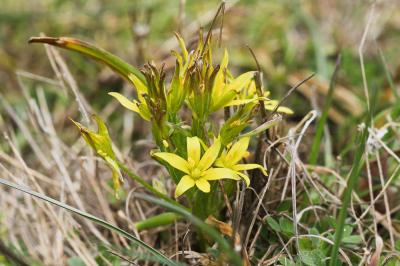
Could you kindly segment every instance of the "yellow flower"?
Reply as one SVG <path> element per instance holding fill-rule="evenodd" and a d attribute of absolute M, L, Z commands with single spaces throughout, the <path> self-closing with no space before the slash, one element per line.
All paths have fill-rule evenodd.
<path fill-rule="evenodd" d="M 241 171 L 249 170 L 254 169 L 260 169 L 264 175 L 267 175 L 265 168 L 258 164 L 240 164 L 238 163 L 240 160 L 248 155 L 247 151 L 249 143 L 250 137 L 244 137 L 230 147 L 228 151 L 223 151 L 220 157 L 216 160 L 215 165 L 221 167 L 227 168 L 232 170 L 238 175 L 243 178 L 247 185 L 251 184 L 248 176 L 240 172 Z"/>
<path fill-rule="evenodd" d="M 79 129 L 81 134 L 84 139 L 92 148 L 97 154 L 105 160 L 107 164 L 112 170 L 113 182 L 116 197 L 118 198 L 118 193 L 120 185 L 120 180 L 123 181 L 119 166 L 114 152 L 113 152 L 111 139 L 106 126 L 102 119 L 96 115 L 92 115 L 92 117 L 96 122 L 98 126 L 98 130 L 97 133 L 88 129 L 81 124 L 71 119 L 70 119 Z"/>
<path fill-rule="evenodd" d="M 181 171 L 186 174 L 181 179 L 178 184 L 175 191 L 175 197 L 178 197 L 184 193 L 189 189 L 195 186 L 200 190 L 206 193 L 210 192 L 210 180 L 229 179 L 239 180 L 239 178 L 232 170 L 225 168 L 213 168 L 212 166 L 219 154 L 221 147 L 221 142 L 217 139 L 205 152 L 201 157 L 201 147 L 200 140 L 196 137 L 187 137 L 187 160 L 173 153 L 161 152 L 154 153 L 153 155 L 165 161 L 173 167 Z"/>
<path fill-rule="evenodd" d="M 241 93 L 243 88 L 245 88 L 254 77 L 254 71 L 244 73 L 234 79 L 230 78 L 228 83 L 227 81 L 228 71 L 229 71 L 227 67 L 228 65 L 229 58 L 227 50 L 225 50 L 224 55 L 222 59 L 220 64 L 220 68 L 215 78 L 214 84 L 212 89 L 211 106 L 210 110 L 213 112 L 218 110 L 224 107 L 245 104 L 250 101 L 247 99 L 236 99 Z"/>
<path fill-rule="evenodd" d="M 264 91 L 263 96 L 264 97 L 257 97 L 256 88 L 255 82 L 253 80 L 249 85 L 246 92 L 247 96 L 245 95 L 247 97 L 251 97 L 249 98 L 257 101 L 260 100 L 260 99 L 264 101 L 265 110 L 272 111 L 275 109 L 279 102 L 277 100 L 273 100 L 268 98 L 270 95 L 270 91 Z M 279 106 L 276 111 L 279 113 L 283 113 L 286 114 L 291 115 L 295 112 L 289 108 L 284 106 Z"/>

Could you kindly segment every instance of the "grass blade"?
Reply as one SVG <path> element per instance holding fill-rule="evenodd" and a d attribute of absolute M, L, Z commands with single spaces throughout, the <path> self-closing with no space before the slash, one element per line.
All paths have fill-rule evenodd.
<path fill-rule="evenodd" d="M 192 223 L 197 227 L 204 232 L 209 236 L 217 243 L 219 247 L 228 257 L 230 261 L 229 265 L 242 266 L 241 257 L 234 251 L 230 245 L 219 233 L 219 232 L 212 227 L 208 225 L 201 220 L 185 209 L 180 207 L 161 200 L 147 195 L 138 193 L 134 195 L 138 198 L 161 206 L 167 209 L 180 215 Z"/>
<path fill-rule="evenodd" d="M 315 137 L 312 146 L 310 154 L 309 163 L 311 164 L 315 164 L 317 163 L 318 155 L 320 149 L 320 145 L 322 138 L 325 125 L 328 117 L 329 111 L 330 108 L 332 103 L 333 93 L 335 87 L 337 74 L 341 63 L 341 56 L 339 55 L 337 59 L 334 72 L 332 76 L 329 88 L 324 105 L 323 111 L 317 125 Z"/>
<path fill-rule="evenodd" d="M 330 266 L 337 266 L 338 253 L 343 234 L 345 224 L 345 220 L 347 215 L 347 208 L 350 202 L 352 193 L 354 187 L 357 182 L 360 172 L 364 164 L 363 156 L 366 142 L 368 138 L 368 130 L 369 124 L 368 122 L 364 129 L 360 138 L 354 159 L 351 172 L 347 182 L 347 186 L 343 196 L 342 204 L 337 222 L 335 237 L 334 245 L 332 250 L 331 257 Z"/>
<path fill-rule="evenodd" d="M 104 63 L 124 78 L 131 82 L 131 78 L 129 76 L 133 74 L 145 84 L 146 82 L 144 75 L 136 68 L 131 65 L 120 58 L 108 52 L 101 48 L 95 46 L 91 44 L 74 38 L 66 37 L 60 37 L 56 38 L 52 37 L 32 37 L 29 39 L 29 43 L 43 43 L 59 47 L 77 52 L 90 57 L 94 59 Z"/>
<path fill-rule="evenodd" d="M 68 205 L 46 196 L 19 185 L 13 183 L 6 180 L 0 178 L 0 183 L 7 186 L 18 190 L 40 199 L 57 206 L 88 219 L 97 224 L 103 227 L 113 231 L 128 239 L 137 244 L 149 252 L 153 255 L 162 263 L 166 265 L 176 266 L 177 264 L 158 251 L 139 239 L 125 231 L 97 217 Z"/>

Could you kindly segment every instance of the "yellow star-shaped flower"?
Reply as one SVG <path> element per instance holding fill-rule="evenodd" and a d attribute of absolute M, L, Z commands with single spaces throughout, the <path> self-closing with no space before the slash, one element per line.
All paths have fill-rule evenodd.
<path fill-rule="evenodd" d="M 196 137 L 187 137 L 187 160 L 175 154 L 166 152 L 157 152 L 152 155 L 165 161 L 173 167 L 181 171 L 186 174 L 181 179 L 178 184 L 175 191 L 175 197 L 179 197 L 189 189 L 195 186 L 200 190 L 206 193 L 210 192 L 210 185 L 209 181 L 213 180 L 226 179 L 241 180 L 231 169 L 223 168 L 216 168 L 212 167 L 219 154 L 221 147 L 221 142 L 217 139 L 204 153 L 201 157 L 201 147 L 200 140 Z"/>
<path fill-rule="evenodd" d="M 216 160 L 215 165 L 219 167 L 222 167 L 230 169 L 238 175 L 243 178 L 247 185 L 249 185 L 250 181 L 249 177 L 241 172 L 242 171 L 256 169 L 260 169 L 264 175 L 267 175 L 266 169 L 262 166 L 258 164 L 241 164 L 238 162 L 246 156 L 250 138 L 248 137 L 243 137 L 229 148 L 228 151 L 223 151 L 220 157 Z"/>

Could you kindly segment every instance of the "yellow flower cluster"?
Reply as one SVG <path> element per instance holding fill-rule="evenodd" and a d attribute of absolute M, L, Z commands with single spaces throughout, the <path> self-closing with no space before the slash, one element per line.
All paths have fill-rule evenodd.
<path fill-rule="evenodd" d="M 264 175 L 268 175 L 262 165 L 254 164 L 239 164 L 238 162 L 246 155 L 249 142 L 249 137 L 243 138 L 231 146 L 229 150 L 224 150 L 220 156 L 221 144 L 219 138 L 209 147 L 205 151 L 201 157 L 201 146 L 199 138 L 195 137 L 187 137 L 187 160 L 173 153 L 163 152 L 154 153 L 153 156 L 157 157 L 165 161 L 173 167 L 181 171 L 185 174 L 180 180 L 175 191 L 175 197 L 178 197 L 191 188 L 195 186 L 200 190 L 206 193 L 210 192 L 210 185 L 209 181 L 215 180 L 226 179 L 240 180 L 241 176 L 247 185 L 251 184 L 248 176 L 240 171 L 255 169 L 261 169 Z"/>

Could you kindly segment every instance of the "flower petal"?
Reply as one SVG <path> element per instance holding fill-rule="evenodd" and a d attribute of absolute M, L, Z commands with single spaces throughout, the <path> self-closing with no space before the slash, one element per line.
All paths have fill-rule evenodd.
<path fill-rule="evenodd" d="M 132 82 L 135 86 L 137 90 L 137 94 L 140 95 L 141 95 L 148 92 L 148 90 L 146 86 L 136 75 L 130 74 L 129 73 L 128 77 Z"/>
<path fill-rule="evenodd" d="M 217 139 L 206 151 L 200 161 L 198 165 L 198 169 L 201 171 L 207 170 L 207 169 L 211 167 L 211 166 L 217 158 L 218 157 L 221 146 L 221 143 L 219 139 Z"/>
<path fill-rule="evenodd" d="M 210 168 L 203 173 L 202 178 L 202 179 L 211 180 L 230 179 L 236 180 L 240 180 L 240 179 L 236 173 L 230 169 L 226 168 Z"/>
<path fill-rule="evenodd" d="M 205 179 L 203 178 L 201 178 L 197 180 L 196 179 L 195 183 L 199 190 L 203 191 L 205 193 L 209 193 L 210 191 L 210 186 L 209 182 Z"/>
<path fill-rule="evenodd" d="M 198 164 L 200 160 L 201 150 L 200 143 L 198 137 L 187 137 L 187 153 L 188 159 L 190 158 L 194 161 L 196 165 Z"/>
<path fill-rule="evenodd" d="M 130 110 L 138 113 L 140 112 L 138 106 L 132 101 L 127 98 L 123 95 L 119 93 L 115 92 L 109 92 L 108 94 L 113 97 L 119 101 L 121 105 Z"/>
<path fill-rule="evenodd" d="M 234 144 L 228 152 L 226 157 L 226 161 L 230 163 L 231 165 L 235 164 L 241 160 L 245 155 L 246 154 L 249 143 L 250 138 L 249 137 L 245 137 L 243 138 L 242 138 Z"/>
<path fill-rule="evenodd" d="M 187 161 L 177 155 L 172 153 L 162 152 L 157 152 L 159 153 L 154 153 L 153 156 L 160 158 L 165 161 L 173 167 L 187 174 L 189 174 L 189 169 Z"/>
<path fill-rule="evenodd" d="M 238 172 L 235 173 L 238 174 L 243 180 L 244 178 L 244 180 L 246 184 L 246 186 L 249 186 L 250 184 L 250 180 L 248 176 L 242 173 Z"/>
<path fill-rule="evenodd" d="M 233 90 L 238 92 L 241 91 L 242 88 L 248 85 L 251 80 L 253 79 L 255 72 L 256 71 L 251 71 L 242 74 L 236 78 L 229 84 L 227 89 L 229 90 Z"/>
<path fill-rule="evenodd" d="M 180 196 L 195 185 L 195 182 L 190 176 L 186 175 L 182 177 L 177 186 L 175 190 L 175 196 L 176 198 Z"/>
<path fill-rule="evenodd" d="M 266 169 L 262 166 L 258 164 L 238 164 L 233 166 L 233 170 L 237 171 L 241 171 L 248 170 L 257 169 L 261 170 L 264 175 L 266 176 L 268 175 Z"/>
<path fill-rule="evenodd" d="M 282 113 L 288 114 L 290 115 L 294 113 L 290 108 L 282 106 L 279 106 L 277 110 L 277 112 Z M 272 111 L 276 108 L 277 104 L 273 103 L 272 104 L 268 103 L 264 105 L 266 110 Z"/>

